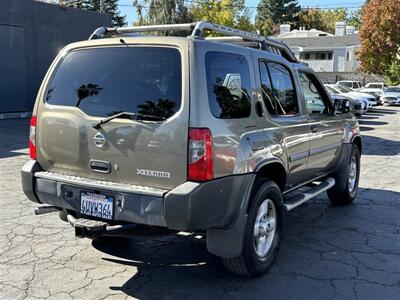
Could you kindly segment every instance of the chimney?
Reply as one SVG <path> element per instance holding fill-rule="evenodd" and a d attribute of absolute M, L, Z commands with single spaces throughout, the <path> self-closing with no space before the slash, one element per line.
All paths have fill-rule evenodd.
<path fill-rule="evenodd" d="M 351 35 L 355 33 L 355 26 L 346 26 L 346 35 Z"/>
<path fill-rule="evenodd" d="M 346 33 L 346 22 L 336 22 L 335 31 L 335 36 L 344 36 Z"/>
<path fill-rule="evenodd" d="M 283 34 L 289 33 L 291 28 L 291 25 L 289 24 L 281 24 L 280 27 L 280 32 L 281 36 Z"/>

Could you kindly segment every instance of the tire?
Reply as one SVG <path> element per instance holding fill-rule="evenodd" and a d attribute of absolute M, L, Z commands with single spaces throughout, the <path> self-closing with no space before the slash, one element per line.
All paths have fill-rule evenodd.
<path fill-rule="evenodd" d="M 229 271 L 243 276 L 254 277 L 266 273 L 273 263 L 279 251 L 283 228 L 283 205 L 281 192 L 277 184 L 272 181 L 266 181 L 261 184 L 253 194 L 250 204 L 248 219 L 245 231 L 244 243 L 242 253 L 239 257 L 233 258 L 222 258 L 223 264 Z M 256 238 L 256 231 L 255 227 L 256 221 L 264 227 L 258 226 L 258 233 Z M 273 219 L 275 215 L 275 229 L 271 230 Z M 265 240 L 264 249 L 260 246 Z M 256 245 L 260 245 L 257 251 Z M 260 217 L 265 215 L 265 218 Z M 271 225 L 268 229 L 268 224 Z"/>
<path fill-rule="evenodd" d="M 346 164 L 343 164 L 339 170 L 334 176 L 335 180 L 335 184 L 332 188 L 327 191 L 329 198 L 332 204 L 337 205 L 343 205 L 350 204 L 356 197 L 358 189 L 360 170 L 360 152 L 358 146 L 352 143 L 351 151 Z M 350 180 L 349 176 L 354 177 Z"/>

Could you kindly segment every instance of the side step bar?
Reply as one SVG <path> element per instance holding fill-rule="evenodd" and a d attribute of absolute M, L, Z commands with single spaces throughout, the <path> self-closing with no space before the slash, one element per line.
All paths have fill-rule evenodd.
<path fill-rule="evenodd" d="M 292 198 L 290 198 L 284 203 L 285 211 L 289 211 L 299 206 L 313 198 L 329 189 L 335 185 L 335 179 L 330 177 L 325 180 L 318 185 L 307 190 L 297 195 Z"/>

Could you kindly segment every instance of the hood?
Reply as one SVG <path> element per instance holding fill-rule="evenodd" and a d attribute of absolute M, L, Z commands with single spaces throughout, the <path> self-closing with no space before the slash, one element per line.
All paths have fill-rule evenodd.
<path fill-rule="evenodd" d="M 386 92 L 385 94 L 384 92 L 384 97 L 391 97 L 396 98 L 400 97 L 400 93 L 392 92 Z"/>
<path fill-rule="evenodd" d="M 350 95 L 355 95 L 353 96 L 367 98 L 369 100 L 375 100 L 375 97 L 367 93 L 357 92 L 349 92 Z"/>

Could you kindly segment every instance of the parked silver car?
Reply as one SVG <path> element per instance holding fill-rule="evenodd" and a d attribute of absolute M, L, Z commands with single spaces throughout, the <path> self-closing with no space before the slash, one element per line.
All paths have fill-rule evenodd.
<path fill-rule="evenodd" d="M 50 68 L 38 93 L 31 121 L 29 145 L 31 158 L 22 169 L 23 190 L 30 200 L 44 205 L 35 210 L 39 214 L 58 211 L 62 219 L 70 223 L 79 237 L 94 237 L 119 233 L 139 224 L 164 227 L 180 231 L 201 231 L 206 233 L 207 249 L 221 258 L 228 270 L 246 276 L 255 276 L 266 272 L 276 258 L 282 238 L 284 214 L 326 190 L 333 205 L 350 204 L 357 195 L 362 145 L 357 119 L 349 111 L 348 100 L 335 108 L 322 83 L 311 69 L 298 61 L 285 44 L 255 34 L 205 22 L 195 23 L 122 28 L 101 28 L 95 31 L 90 40 L 69 45 L 60 53 Z M 191 31 L 190 37 L 157 36 L 153 35 L 132 37 L 132 32 Z M 204 30 L 233 37 L 208 39 L 203 37 Z"/>
<path fill-rule="evenodd" d="M 389 88 L 385 89 L 384 94 L 382 98 L 385 104 L 392 105 L 396 105 L 400 104 L 400 87 L 396 87 L 395 86 L 391 87 L 387 87 Z"/>

